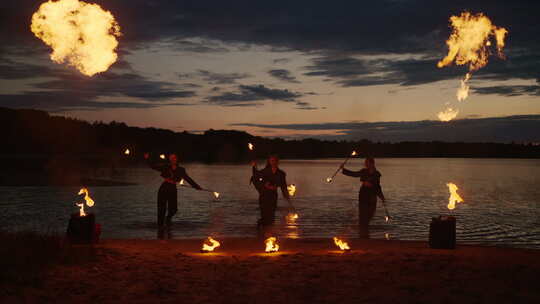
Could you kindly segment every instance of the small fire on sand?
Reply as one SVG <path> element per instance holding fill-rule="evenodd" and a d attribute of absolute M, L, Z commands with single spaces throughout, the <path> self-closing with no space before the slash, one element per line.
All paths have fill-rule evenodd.
<path fill-rule="evenodd" d="M 472 76 L 472 73 L 487 65 L 489 55 L 494 52 L 489 48 L 495 43 L 497 57 L 504 59 L 503 49 L 505 45 L 505 38 L 508 32 L 505 28 L 494 26 L 490 19 L 482 13 L 472 14 L 469 12 L 462 12 L 460 16 L 451 16 L 450 21 L 453 31 L 446 43 L 448 47 L 448 55 L 437 63 L 437 68 L 442 68 L 453 63 L 457 65 L 468 65 L 468 71 L 464 77 L 460 82 L 460 87 L 456 94 L 458 101 L 463 101 L 467 99 L 470 87 L 468 83 Z M 455 118 L 459 111 L 448 106 L 446 110 L 438 114 L 440 121 L 449 121 Z"/>
<path fill-rule="evenodd" d="M 220 247 L 220 243 L 211 237 L 208 237 L 206 241 L 203 244 L 201 251 L 206 253 L 207 252 L 212 252 L 218 247 Z"/>
<path fill-rule="evenodd" d="M 449 210 L 451 210 L 455 209 L 456 203 L 456 202 L 459 203 L 465 202 L 464 201 L 457 192 L 458 188 L 456 184 L 449 182 L 451 183 L 447 183 L 448 188 L 450 193 L 449 202 L 447 206 Z"/>
<path fill-rule="evenodd" d="M 339 250 L 345 251 L 350 250 L 348 243 L 336 237 L 333 237 L 333 238 L 335 245 L 339 247 L 341 249 Z"/>
<path fill-rule="evenodd" d="M 274 237 L 270 237 L 265 240 L 265 252 L 276 252 L 279 250 L 279 246 L 277 243 L 277 239 Z"/>
<path fill-rule="evenodd" d="M 92 76 L 98 73 L 105 72 L 118 58 L 116 51 L 118 44 L 117 37 L 121 35 L 120 28 L 113 15 L 108 11 L 102 9 L 99 5 L 76 0 L 60 0 L 58 1 L 48 1 L 42 4 L 32 17 L 30 28 L 34 35 L 52 48 L 51 60 L 57 63 L 62 63 L 66 62 L 77 69 L 86 76 Z"/>
<path fill-rule="evenodd" d="M 82 194 L 86 195 L 84 197 L 85 202 L 80 203 L 76 203 L 77 206 L 80 207 L 79 213 L 80 217 L 82 217 L 86 216 L 86 214 L 84 210 L 84 206 L 85 204 L 89 207 L 90 207 L 94 206 L 94 202 L 92 198 L 89 196 L 89 192 L 87 188 L 81 188 L 79 192 L 78 191 L 78 195 L 82 195 Z"/>

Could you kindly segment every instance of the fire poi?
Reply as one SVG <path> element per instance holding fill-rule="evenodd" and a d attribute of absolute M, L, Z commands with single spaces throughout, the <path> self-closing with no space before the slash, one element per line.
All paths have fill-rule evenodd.
<path fill-rule="evenodd" d="M 215 198 L 218 199 L 220 197 L 220 193 L 213 190 L 201 188 L 200 191 L 208 192 L 212 193 Z M 189 188 L 193 188 L 193 187 L 186 185 L 184 179 L 181 179 L 179 183 L 177 184 L 180 186 Z"/>
<path fill-rule="evenodd" d="M 33 14 L 31 22 L 31 31 L 46 44 L 52 48 L 51 60 L 57 63 L 65 63 L 74 67 L 87 77 L 106 71 L 117 59 L 116 49 L 118 45 L 117 37 L 121 35 L 120 28 L 113 15 L 109 11 L 103 10 L 99 5 L 76 0 L 63 0 L 53 1 L 49 0 L 41 5 L 37 11 Z"/>
<path fill-rule="evenodd" d="M 208 237 L 204 243 L 203 242 L 203 246 L 201 250 L 203 252 L 212 252 L 218 247 L 220 247 L 221 243 L 211 237 Z"/>
<path fill-rule="evenodd" d="M 469 94 L 469 87 L 468 83 L 472 76 L 472 73 L 487 65 L 489 55 L 494 52 L 490 49 L 494 44 L 496 47 L 496 56 L 504 60 L 503 49 L 505 45 L 505 38 L 508 32 L 505 28 L 495 26 L 488 17 L 481 13 L 473 15 L 469 12 L 462 12 L 460 16 L 454 16 L 450 17 L 450 21 L 453 31 L 446 43 L 448 47 L 448 55 L 437 63 L 437 68 L 442 68 L 453 63 L 457 65 L 468 65 L 468 71 L 464 77 L 460 82 L 460 87 L 457 91 L 456 96 L 459 102 L 466 100 Z M 460 111 L 447 105 L 447 109 L 437 115 L 441 121 L 449 121 L 455 118 Z"/>
<path fill-rule="evenodd" d="M 350 158 L 357 155 L 357 153 L 356 151 L 352 151 L 352 152 L 343 162 L 334 173 L 331 177 L 326 178 L 326 182 L 329 183 L 331 183 L 332 182 L 334 178 L 342 167 L 347 163 Z"/>
<path fill-rule="evenodd" d="M 270 237 L 265 240 L 265 252 L 276 252 L 279 250 L 279 246 L 277 243 L 277 239 L 274 237 Z"/>
<path fill-rule="evenodd" d="M 348 243 L 336 237 L 333 237 L 333 238 L 335 245 L 339 247 L 341 251 L 342 250 L 345 251 L 350 250 Z"/>

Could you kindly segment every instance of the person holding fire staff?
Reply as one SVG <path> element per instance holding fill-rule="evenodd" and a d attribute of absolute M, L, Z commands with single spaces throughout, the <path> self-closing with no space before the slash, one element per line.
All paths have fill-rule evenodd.
<path fill-rule="evenodd" d="M 253 175 L 252 176 L 251 181 L 259 193 L 259 205 L 261 217 L 258 221 L 257 226 L 260 232 L 267 234 L 274 223 L 275 219 L 275 213 L 277 206 L 277 202 L 278 194 L 277 189 L 280 188 L 284 198 L 288 201 L 290 209 L 292 206 L 287 188 L 286 173 L 279 168 L 279 159 L 277 155 L 270 155 L 267 161 L 266 167 L 260 170 L 257 169 L 256 161 L 251 162 Z"/>
<path fill-rule="evenodd" d="M 374 158 L 367 156 L 364 163 L 365 167 L 359 171 L 351 171 L 344 168 L 344 164 L 341 165 L 342 173 L 347 176 L 360 178 L 361 184 L 358 201 L 359 206 L 359 234 L 360 238 L 369 238 L 369 223 L 375 214 L 377 202 L 377 197 L 379 197 L 384 204 L 385 198 L 380 183 L 381 173 L 376 169 Z"/>
<path fill-rule="evenodd" d="M 173 153 L 168 156 L 168 162 L 155 163 L 150 160 L 150 154 L 145 152 L 144 157 L 148 164 L 151 168 L 160 172 L 163 179 L 163 182 L 158 191 L 157 201 L 158 229 L 162 230 L 166 227 L 170 227 L 172 221 L 172 217 L 177 213 L 177 189 L 176 184 L 180 182 L 182 179 L 189 183 L 194 188 L 198 190 L 202 189 L 196 182 L 187 175 L 185 168 L 178 165 L 178 160 L 177 155 Z"/>

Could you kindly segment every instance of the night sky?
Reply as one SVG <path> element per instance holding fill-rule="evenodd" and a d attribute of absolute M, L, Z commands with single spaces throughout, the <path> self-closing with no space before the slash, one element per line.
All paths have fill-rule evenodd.
<path fill-rule="evenodd" d="M 396 0 L 359 1 L 277 1 L 159 1 L 125 0 L 94 1 L 113 14 L 120 25 L 123 36 L 119 38 L 119 59 L 108 71 L 92 77 L 84 76 L 71 67 L 54 63 L 49 59 L 50 49 L 32 34 L 29 28 L 31 16 L 43 1 L 5 0 L 0 3 L 0 36 L 0 106 L 14 108 L 32 108 L 91 121 L 122 121 L 134 126 L 167 128 L 176 131 L 200 132 L 211 128 L 245 130 L 255 135 L 288 137 L 367 138 L 382 140 L 484 140 L 501 141 L 528 139 L 537 135 L 540 125 L 540 28 L 539 23 L 540 1 L 432 1 Z M 436 68 L 436 64 L 447 52 L 445 41 L 450 33 L 448 18 L 465 10 L 485 13 L 495 25 L 509 29 L 505 51 L 507 60 L 491 57 L 488 66 L 475 73 L 471 83 L 471 97 L 460 105 L 459 119 L 467 119 L 467 123 L 455 120 L 456 132 L 438 133 L 437 128 L 437 113 L 445 108 L 445 102 L 453 102 L 460 78 L 467 72 L 465 67 Z"/>

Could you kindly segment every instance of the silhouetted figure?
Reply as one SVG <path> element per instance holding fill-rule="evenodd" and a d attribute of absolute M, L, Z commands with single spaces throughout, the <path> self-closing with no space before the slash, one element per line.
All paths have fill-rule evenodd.
<path fill-rule="evenodd" d="M 164 180 L 159 189 L 157 200 L 157 211 L 158 217 L 157 224 L 161 233 L 165 227 L 171 225 L 172 217 L 177 213 L 177 191 L 176 184 L 180 182 L 182 179 L 189 183 L 194 188 L 198 190 L 202 189 L 197 183 L 188 176 L 185 169 L 177 164 L 177 154 L 170 154 L 168 158 L 169 162 L 152 163 L 149 158 L 149 154 L 145 152 L 144 156 L 151 168 L 160 172 L 161 176 Z"/>
<path fill-rule="evenodd" d="M 280 188 L 285 199 L 290 202 L 289 194 L 287 190 L 286 173 L 279 168 L 279 158 L 275 155 L 273 155 L 268 158 L 266 167 L 259 171 L 255 161 L 252 161 L 252 169 L 253 175 L 251 181 L 259 193 L 259 204 L 261 217 L 258 221 L 258 228 L 264 233 L 268 232 L 275 220 L 275 213 L 277 206 L 277 202 L 278 194 L 277 189 Z"/>
<path fill-rule="evenodd" d="M 358 171 L 352 171 L 345 169 L 342 164 L 342 173 L 347 176 L 355 177 L 359 177 L 362 184 L 359 193 L 359 234 L 361 238 L 369 238 L 369 223 L 375 214 L 377 201 L 377 197 L 384 201 L 385 200 L 380 181 L 381 173 L 375 168 L 375 160 L 371 157 L 367 157 L 364 163 L 366 167 Z"/>

